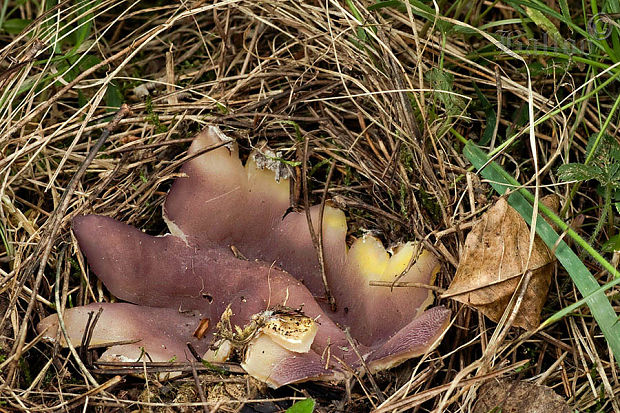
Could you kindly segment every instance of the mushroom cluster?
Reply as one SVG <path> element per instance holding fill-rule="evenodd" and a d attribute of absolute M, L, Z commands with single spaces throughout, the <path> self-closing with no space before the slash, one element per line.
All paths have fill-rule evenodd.
<path fill-rule="evenodd" d="M 431 350 L 449 325 L 450 311 L 442 306 L 426 309 L 434 299 L 430 289 L 370 286 L 370 280 L 391 281 L 401 275 L 400 281 L 431 284 L 440 267 L 437 259 L 424 249 L 418 256 L 415 243 L 401 244 L 388 253 L 377 239 L 367 235 L 346 246 L 347 223 L 343 211 L 325 204 L 319 226 L 320 206 L 309 209 L 314 229 L 321 228 L 324 263 L 324 274 L 336 304 L 335 312 L 326 298 L 323 276 L 305 213 L 289 210 L 290 179 L 272 151 L 254 151 L 243 166 L 234 143 L 215 126 L 209 126 L 196 137 L 188 152 L 196 155 L 180 169 L 185 176 L 175 180 L 164 205 L 164 217 L 172 234 L 161 236 L 150 236 L 133 227 L 104 216 L 88 215 L 74 218 L 73 231 L 91 268 L 112 294 L 127 303 L 95 303 L 66 310 L 63 315 L 70 342 L 80 345 L 90 312 L 104 308 L 90 339 L 90 345 L 124 342 L 129 344 L 111 345 L 100 358 L 109 361 L 136 361 L 143 356 L 152 361 L 195 360 L 188 348 L 188 342 L 208 361 L 226 361 L 234 347 L 242 348 L 242 367 L 251 375 L 274 387 L 307 380 L 336 380 L 352 369 L 383 370 Z M 38 327 L 48 339 L 66 341 L 58 331 L 57 314 L 42 320 Z M 344 332 L 348 328 L 353 341 Z"/>

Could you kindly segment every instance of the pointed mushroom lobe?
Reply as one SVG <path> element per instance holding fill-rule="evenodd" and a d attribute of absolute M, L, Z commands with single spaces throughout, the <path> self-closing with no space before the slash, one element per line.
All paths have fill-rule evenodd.
<path fill-rule="evenodd" d="M 89 313 L 96 314 L 99 309 L 104 308 L 95 326 L 89 346 L 100 346 L 111 345 L 101 357 L 100 361 L 132 361 L 149 360 L 168 361 L 175 358 L 179 361 L 192 360 L 192 356 L 187 349 L 187 341 L 199 350 L 207 346 L 191 336 L 202 315 L 196 311 L 181 312 L 172 308 L 155 308 L 123 303 L 94 303 L 86 306 L 72 308 L 66 310 L 63 317 L 68 334 L 74 346 L 80 346 L 89 318 Z M 52 315 L 41 321 L 36 328 L 39 333 L 45 331 L 44 337 L 50 340 L 57 340 L 59 329 L 57 315 Z M 66 347 L 64 336 L 60 332 L 60 343 Z M 121 345 L 113 343 L 136 341 Z"/>
<path fill-rule="evenodd" d="M 450 311 L 442 306 L 431 308 L 415 319 L 408 325 L 397 333 L 386 342 L 378 348 L 374 349 L 366 358 L 367 364 L 372 373 L 390 368 L 398 365 L 405 361 L 414 357 L 420 356 L 432 350 L 438 345 L 450 322 Z"/>
<path fill-rule="evenodd" d="M 242 326 L 269 306 L 269 302 L 280 303 L 287 302 L 306 309 L 308 313 L 323 320 L 320 329 L 314 319 L 306 316 L 269 316 L 260 335 L 270 338 L 269 354 L 278 354 L 278 363 L 267 363 L 255 373 L 273 387 L 291 382 L 339 377 L 309 346 L 314 345 L 321 353 L 331 344 L 341 347 L 347 342 L 343 333 L 323 312 L 303 285 L 286 273 L 263 263 L 238 260 L 231 254 L 212 249 L 205 251 L 190 247 L 177 237 L 151 237 L 132 227 L 109 218 L 98 216 L 84 216 L 74 221 L 75 234 L 92 267 L 109 290 L 120 298 L 139 304 L 95 304 L 66 310 L 64 317 L 68 332 L 74 345 L 79 345 L 88 321 L 88 315 L 103 306 L 104 310 L 95 328 L 91 344 L 103 345 L 124 341 L 137 341 L 129 344 L 111 346 L 102 356 L 102 361 L 135 361 L 145 356 L 150 361 L 191 360 L 187 347 L 188 342 L 209 361 L 224 361 L 229 353 L 228 341 L 216 351 L 209 350 L 215 322 L 230 303 L 234 310 L 233 323 Z M 38 325 L 39 331 L 47 330 L 45 338 L 55 339 L 58 329 L 58 316 L 53 314 Z M 202 339 L 194 338 L 194 332 L 205 318 L 212 321 Z M 261 364 L 261 357 L 247 359 L 248 366 L 255 369 Z M 339 349 L 335 353 L 345 360 L 352 356 Z"/>
<path fill-rule="evenodd" d="M 164 206 L 164 215 L 174 230 L 197 245 L 234 245 L 246 257 L 275 263 L 300 280 L 317 297 L 323 297 L 325 292 L 316 251 L 309 231 L 305 212 L 287 212 L 289 205 L 289 179 L 285 177 L 275 180 L 277 167 L 259 160 L 271 156 L 254 151 L 245 166 L 239 161 L 237 147 L 232 145 L 204 153 L 188 162 L 181 169 L 188 177 L 175 180 Z M 358 238 L 348 250 L 345 241 L 347 226 L 343 212 L 327 205 L 324 210 L 322 238 L 327 281 L 337 304 L 337 312 L 331 312 L 325 299 L 319 303 L 336 323 L 350 327 L 352 335 L 366 346 L 380 344 L 423 312 L 433 299 L 432 290 L 419 288 L 393 288 L 368 285 L 373 280 L 392 281 L 400 276 L 399 281 L 432 284 L 439 269 L 439 261 L 430 253 L 419 249 L 412 243 L 402 244 L 391 258 L 378 239 L 371 237 Z M 222 143 L 223 134 L 217 127 L 207 127 L 190 147 L 190 153 L 198 153 Z M 319 205 L 311 208 L 313 227 L 319 231 Z"/>

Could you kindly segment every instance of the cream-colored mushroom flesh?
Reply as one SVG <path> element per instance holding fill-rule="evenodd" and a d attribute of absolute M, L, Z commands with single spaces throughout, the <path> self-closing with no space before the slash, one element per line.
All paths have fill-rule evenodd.
<path fill-rule="evenodd" d="M 267 335 L 276 343 L 288 350 L 293 352 L 304 353 L 308 352 L 318 331 L 318 324 L 310 317 L 299 314 L 275 314 L 268 318 L 265 325 L 262 329 L 263 334 Z"/>
<path fill-rule="evenodd" d="M 241 366 L 249 374 L 275 388 L 291 383 L 311 380 L 333 380 L 341 376 L 331 369 L 325 369 L 325 363 L 318 354 L 314 352 L 302 353 L 290 351 L 273 341 L 272 337 L 266 334 L 259 334 L 259 336 L 253 339 L 248 346 Z"/>

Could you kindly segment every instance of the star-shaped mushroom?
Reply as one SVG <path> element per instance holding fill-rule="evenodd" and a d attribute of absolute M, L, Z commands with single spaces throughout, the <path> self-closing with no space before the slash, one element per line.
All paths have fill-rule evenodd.
<path fill-rule="evenodd" d="M 224 361 L 229 356 L 231 346 L 243 346 L 243 367 L 250 374 L 274 387 L 311 379 L 339 379 L 347 368 L 361 369 L 360 353 L 370 371 L 385 369 L 422 354 L 437 345 L 449 323 L 450 311 L 441 306 L 425 310 L 433 299 L 431 291 L 423 288 L 388 288 L 368 285 L 371 280 L 390 281 L 405 272 L 400 281 L 431 284 L 439 268 L 439 261 L 430 253 L 424 250 L 410 266 L 416 248 L 412 242 L 401 245 L 390 255 L 376 238 L 368 236 L 355 240 L 349 249 L 345 242 L 347 227 L 344 212 L 327 205 L 323 208 L 322 237 L 326 279 L 338 306 L 334 312 L 325 298 L 323 280 L 305 212 L 289 212 L 289 178 L 272 151 L 254 151 L 245 166 L 240 162 L 235 144 L 216 127 L 210 126 L 197 136 L 188 153 L 197 155 L 180 169 L 186 176 L 175 180 L 164 206 L 164 217 L 172 233 L 164 236 L 150 236 L 132 227 L 107 217 L 91 215 L 74 218 L 73 230 L 90 266 L 112 294 L 129 303 L 96 303 L 66 310 L 64 317 L 70 339 L 77 346 L 81 341 L 89 313 L 101 307 L 103 311 L 91 336 L 91 344 L 136 341 L 129 344 L 111 345 L 100 358 L 104 360 L 135 361 L 146 355 L 153 361 L 192 360 L 187 347 L 188 342 L 209 361 Z M 53 314 L 37 326 L 50 339 L 57 338 L 58 318 Z M 320 206 L 313 206 L 310 211 L 314 228 L 318 228 Z M 342 328 L 349 328 L 358 352 L 354 351 Z M 247 260 L 235 257 L 230 246 L 242 253 Z M 206 322 L 209 326 L 198 335 L 194 332 Z"/>

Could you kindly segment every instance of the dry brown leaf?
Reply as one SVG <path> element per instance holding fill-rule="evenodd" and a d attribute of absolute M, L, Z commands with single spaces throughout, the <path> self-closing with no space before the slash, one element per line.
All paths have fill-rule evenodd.
<path fill-rule="evenodd" d="M 534 413 L 545 413 L 549 412 L 560 413 L 571 413 L 572 410 L 565 400 L 548 387 L 532 383 L 505 379 L 507 380 L 493 380 L 484 384 L 478 392 L 479 396 L 472 413 L 502 412 L 503 413 L 519 413 L 523 412 Z"/>
<path fill-rule="evenodd" d="M 525 267 L 528 259 L 530 229 L 519 213 L 510 206 L 504 198 L 500 198 L 483 216 L 480 222 L 476 224 L 466 238 L 464 251 L 454 278 L 448 290 L 444 293 L 444 297 L 450 297 L 458 301 L 472 306 L 494 321 L 499 321 L 516 289 L 523 274 L 529 269 L 533 272 L 522 303 L 513 325 L 531 330 L 540 324 L 540 314 L 546 298 L 551 279 L 554 258 L 542 240 L 536 236 L 528 268 Z M 553 199 L 545 199 L 540 202 L 547 203 Z"/>

